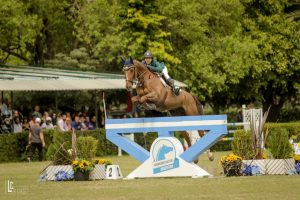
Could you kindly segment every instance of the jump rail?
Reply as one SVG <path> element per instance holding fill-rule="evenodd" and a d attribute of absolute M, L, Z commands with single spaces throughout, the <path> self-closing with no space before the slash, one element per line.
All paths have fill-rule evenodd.
<path fill-rule="evenodd" d="M 136 143 L 122 136 L 123 133 L 135 133 L 133 134 L 152 132 L 157 132 L 159 138 L 169 138 L 174 137 L 174 131 L 203 130 L 209 131 L 205 135 L 187 150 L 179 153 L 178 157 L 188 163 L 189 163 L 198 158 L 198 156 L 204 152 L 217 142 L 222 137 L 227 134 L 227 115 L 208 115 L 206 116 L 190 116 L 168 117 L 140 118 L 114 119 L 107 119 L 105 129 L 106 127 L 106 133 L 107 139 L 114 143 L 133 157 L 142 163 L 150 159 L 151 153 Z"/>

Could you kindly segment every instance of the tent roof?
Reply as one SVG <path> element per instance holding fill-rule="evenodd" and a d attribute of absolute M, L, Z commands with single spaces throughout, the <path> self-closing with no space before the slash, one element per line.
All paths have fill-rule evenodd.
<path fill-rule="evenodd" d="M 102 73 L 90 72 L 71 70 L 67 70 L 48 68 L 35 67 L 23 66 L 0 66 L 0 91 L 53 91 L 76 90 L 104 90 L 121 89 L 125 89 L 125 80 L 123 74 Z M 175 84 L 181 87 L 185 87 L 187 86 L 183 83 L 175 80 Z"/>

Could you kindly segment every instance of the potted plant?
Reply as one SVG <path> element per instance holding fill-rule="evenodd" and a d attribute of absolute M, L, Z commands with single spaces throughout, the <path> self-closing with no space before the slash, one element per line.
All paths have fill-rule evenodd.
<path fill-rule="evenodd" d="M 295 164 L 293 157 L 293 150 L 292 146 L 289 141 L 289 135 L 288 131 L 284 128 L 277 128 L 272 130 L 271 130 L 268 138 L 266 146 L 270 153 L 269 159 L 266 159 L 266 166 L 267 174 L 286 174 L 290 173 L 290 171 L 294 170 Z"/>
<path fill-rule="evenodd" d="M 234 136 L 234 140 L 232 144 L 232 148 L 234 153 L 239 156 L 243 157 L 244 169 L 244 174 L 250 175 L 257 174 L 287 174 L 294 169 L 293 159 L 291 157 L 293 151 L 291 146 L 289 143 L 288 132 L 284 129 L 280 129 L 278 128 L 270 130 L 267 128 L 265 128 L 265 124 L 268 114 L 270 107 L 264 114 L 261 120 L 255 123 L 251 118 L 250 125 L 250 131 L 247 136 L 245 131 L 236 132 Z"/>
<path fill-rule="evenodd" d="M 242 175 L 242 158 L 234 154 L 229 154 L 225 156 L 222 156 L 221 159 L 221 164 L 223 168 L 225 177 L 226 176 L 238 176 Z"/>
<path fill-rule="evenodd" d="M 106 175 L 106 170 L 108 165 L 112 165 L 112 161 L 109 159 L 95 159 L 94 161 L 93 159 L 94 169 L 91 173 L 90 175 L 90 179 L 105 179 Z"/>
<path fill-rule="evenodd" d="M 86 160 L 82 159 L 78 160 L 74 160 L 72 163 L 72 165 L 74 173 L 74 180 L 79 181 L 85 181 L 89 180 L 90 172 L 93 171 L 94 167 L 92 163 Z"/>

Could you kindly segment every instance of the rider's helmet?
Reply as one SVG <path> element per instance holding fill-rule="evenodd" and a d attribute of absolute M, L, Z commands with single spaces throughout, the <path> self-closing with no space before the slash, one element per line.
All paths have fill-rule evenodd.
<path fill-rule="evenodd" d="M 144 58 L 153 58 L 153 56 L 151 52 L 150 51 L 146 51 L 144 54 Z"/>

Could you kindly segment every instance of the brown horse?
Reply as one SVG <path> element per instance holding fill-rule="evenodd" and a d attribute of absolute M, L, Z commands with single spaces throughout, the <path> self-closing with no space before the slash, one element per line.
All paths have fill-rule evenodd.
<path fill-rule="evenodd" d="M 131 59 L 125 61 L 123 69 L 126 79 L 126 86 L 127 90 L 131 90 L 133 86 L 134 80 L 137 80 L 137 87 L 136 85 L 137 96 L 132 97 L 132 103 L 143 105 L 147 108 L 153 109 L 160 111 L 172 110 L 177 108 L 181 108 L 185 111 L 185 115 L 191 116 L 192 115 L 203 115 L 202 106 L 195 96 L 183 90 L 181 90 L 178 96 L 173 93 L 169 86 L 164 85 L 158 75 L 152 72 L 142 63 L 136 60 Z"/>
<path fill-rule="evenodd" d="M 165 84 L 163 84 L 159 75 L 150 71 L 144 64 L 131 58 L 123 62 L 123 72 L 125 73 L 126 83 L 126 88 L 128 91 L 132 90 L 134 81 L 137 81 L 136 90 L 138 95 L 131 98 L 132 102 L 141 108 L 152 110 L 165 111 L 174 110 L 172 109 L 182 108 L 187 116 L 199 115 L 203 115 L 203 108 L 202 106 L 196 97 L 186 91 L 181 90 L 178 96 L 174 94 L 170 87 Z M 184 131 L 180 132 L 184 137 L 189 147 L 191 146 L 191 140 L 188 133 Z M 200 137 L 204 136 L 204 131 L 198 131 Z M 213 158 L 212 154 L 208 154 L 210 160 L 214 159 Z"/>

